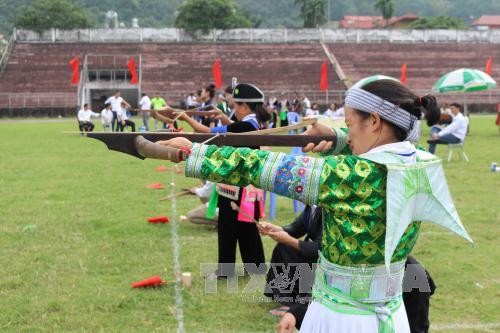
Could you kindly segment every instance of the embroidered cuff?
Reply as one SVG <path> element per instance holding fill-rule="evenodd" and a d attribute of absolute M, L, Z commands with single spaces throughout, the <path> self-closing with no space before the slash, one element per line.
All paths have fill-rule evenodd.
<path fill-rule="evenodd" d="M 200 178 L 200 173 L 202 164 L 208 145 L 203 145 L 198 143 L 194 143 L 191 149 L 191 152 L 186 161 L 185 173 L 187 177 Z"/>
<path fill-rule="evenodd" d="M 336 155 L 340 153 L 347 145 L 347 138 L 348 134 L 341 130 L 340 129 L 332 128 L 336 136 L 336 143 L 335 147 L 332 152 L 333 155 Z"/>

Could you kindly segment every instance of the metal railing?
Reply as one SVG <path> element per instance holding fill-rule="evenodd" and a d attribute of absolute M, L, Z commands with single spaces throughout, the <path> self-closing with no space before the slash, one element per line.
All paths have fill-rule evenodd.
<path fill-rule="evenodd" d="M 469 93 L 458 93 L 436 94 L 429 90 L 417 89 L 411 89 L 415 94 L 421 96 L 428 94 L 431 94 L 437 97 L 438 103 L 445 102 L 471 103 L 484 104 L 496 104 L 500 102 L 500 89 L 496 89 Z M 296 91 L 288 90 L 263 90 L 266 99 L 273 97 L 280 99 L 283 93 L 287 100 L 292 100 L 296 97 L 295 93 L 304 93 L 311 102 L 315 102 L 320 104 L 339 103 L 343 103 L 347 90 L 332 90 L 334 89 L 326 91 L 328 92 L 317 90 L 300 90 Z M 165 99 L 168 104 L 174 105 L 178 105 L 181 100 L 186 98 L 186 90 L 182 91 L 160 91 L 157 92 Z"/>
<path fill-rule="evenodd" d="M 135 57 L 137 61 L 138 54 L 121 55 L 111 54 L 98 54 L 90 53 L 86 55 L 87 63 L 88 67 L 94 69 L 120 69 L 127 68 L 127 64 L 130 58 Z"/>
<path fill-rule="evenodd" d="M 130 80 L 131 76 L 128 70 L 110 69 L 87 69 L 88 77 L 88 82 L 97 81 L 123 81 L 125 82 Z"/>
<path fill-rule="evenodd" d="M 0 93 L 0 108 L 7 108 L 11 109 L 20 108 L 30 108 L 39 107 L 48 108 L 52 107 L 57 108 L 67 108 L 81 106 L 80 100 L 76 103 L 75 93 Z M 457 102 L 463 104 L 486 104 L 495 105 L 500 102 L 500 89 L 491 90 L 469 93 L 434 94 L 438 99 L 438 103 L 447 102 Z M 333 102 L 337 104 L 343 102 L 347 90 L 329 90 L 327 92 L 316 90 L 302 90 L 297 93 L 304 93 L 310 101 L 325 105 Z M 166 100 L 168 104 L 176 106 L 179 105 L 181 100 L 185 100 L 186 96 L 186 91 L 159 91 L 159 95 Z M 273 97 L 280 99 L 283 93 L 288 100 L 296 98 L 295 91 L 272 90 L 268 90 L 264 92 L 266 99 Z M 418 90 L 412 90 L 418 95 L 424 95 L 432 92 L 428 90 Z"/>
<path fill-rule="evenodd" d="M 38 107 L 45 108 L 67 108 L 76 107 L 75 100 L 75 93 L 0 93 L 0 108 L 12 109 L 21 108 L 34 108 Z"/>

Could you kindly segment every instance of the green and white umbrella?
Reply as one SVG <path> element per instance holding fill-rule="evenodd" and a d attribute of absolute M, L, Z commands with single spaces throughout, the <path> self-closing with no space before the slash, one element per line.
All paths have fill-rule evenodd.
<path fill-rule="evenodd" d="M 374 75 L 372 76 L 366 77 L 361 79 L 351 86 L 351 88 L 360 88 L 365 85 L 372 82 L 379 80 L 384 79 L 394 80 L 399 82 L 399 80 L 393 77 L 384 75 Z"/>
<path fill-rule="evenodd" d="M 443 93 L 450 92 L 469 92 L 486 90 L 496 88 L 496 82 L 487 74 L 479 70 L 462 68 L 448 73 L 442 76 L 435 84 L 432 89 L 435 92 Z"/>

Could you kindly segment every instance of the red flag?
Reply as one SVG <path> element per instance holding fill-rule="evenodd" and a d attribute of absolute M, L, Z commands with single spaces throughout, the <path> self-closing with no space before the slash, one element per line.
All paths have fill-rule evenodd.
<path fill-rule="evenodd" d="M 215 82 L 216 88 L 221 88 L 223 84 L 222 79 L 221 65 L 221 61 L 220 59 L 216 59 L 212 67 L 213 77 Z"/>
<path fill-rule="evenodd" d="M 321 68 L 320 86 L 320 90 L 322 91 L 324 91 L 328 90 L 328 60 L 326 60 L 322 63 Z"/>
<path fill-rule="evenodd" d="M 493 58 L 489 57 L 486 63 L 486 68 L 485 72 L 489 75 L 491 76 L 492 74 L 492 59 Z"/>
<path fill-rule="evenodd" d="M 407 67 L 406 63 L 404 63 L 401 68 L 401 74 L 400 81 L 404 84 L 406 84 L 407 80 Z"/>
<path fill-rule="evenodd" d="M 135 58 L 133 57 L 131 57 L 128 62 L 127 66 L 129 71 L 131 75 L 131 78 L 130 83 L 132 84 L 136 84 L 138 83 L 138 79 L 136 67 Z"/>
<path fill-rule="evenodd" d="M 72 58 L 69 63 L 72 69 L 72 73 L 71 84 L 78 84 L 80 80 L 79 75 L 79 61 L 77 56 L 76 56 Z"/>

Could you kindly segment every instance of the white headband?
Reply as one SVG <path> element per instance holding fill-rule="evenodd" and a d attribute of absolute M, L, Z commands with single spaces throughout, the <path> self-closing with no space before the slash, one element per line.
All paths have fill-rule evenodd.
<path fill-rule="evenodd" d="M 365 90 L 358 88 L 353 88 L 348 91 L 345 100 L 345 106 L 353 108 L 360 111 L 371 113 L 376 113 L 385 120 L 403 129 L 407 132 L 406 140 L 413 142 L 418 141 L 419 137 L 417 122 L 418 119 L 407 111 L 394 104 L 375 95 Z"/>

